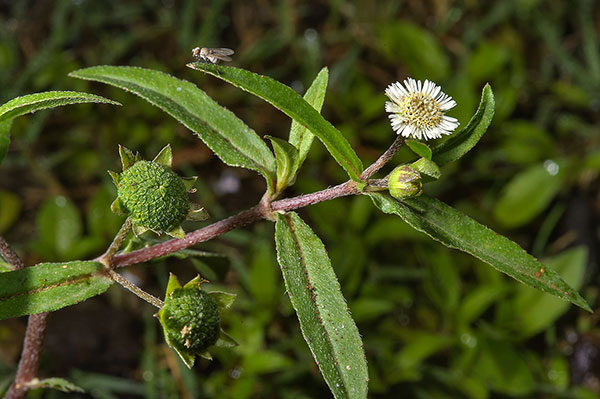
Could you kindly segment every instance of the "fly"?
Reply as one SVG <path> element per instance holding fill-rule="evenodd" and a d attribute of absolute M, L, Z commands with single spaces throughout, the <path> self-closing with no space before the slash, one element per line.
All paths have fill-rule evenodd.
<path fill-rule="evenodd" d="M 220 61 L 224 61 L 228 62 L 232 60 L 229 56 L 235 53 L 233 50 L 226 48 L 203 48 L 197 47 L 192 50 L 192 54 L 198 61 L 207 63 L 216 64 Z"/>

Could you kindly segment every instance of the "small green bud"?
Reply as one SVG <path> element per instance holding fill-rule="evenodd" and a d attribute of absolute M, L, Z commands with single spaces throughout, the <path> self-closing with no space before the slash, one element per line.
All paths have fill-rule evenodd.
<path fill-rule="evenodd" d="M 403 165 L 395 168 L 390 174 L 388 178 L 388 188 L 391 195 L 397 199 L 404 199 L 418 196 L 422 194 L 422 186 L 421 177 L 419 172 L 406 165 Z"/>

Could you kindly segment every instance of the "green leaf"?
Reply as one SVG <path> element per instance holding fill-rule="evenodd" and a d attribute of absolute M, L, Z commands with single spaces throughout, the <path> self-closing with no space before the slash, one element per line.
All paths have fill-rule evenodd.
<path fill-rule="evenodd" d="M 7 153 L 10 142 L 10 129 L 12 124 L 12 120 L 7 120 L 9 121 L 0 122 L 0 163 L 3 161 Z"/>
<path fill-rule="evenodd" d="M 454 337 L 422 332 L 415 332 L 413 338 L 403 346 L 399 353 L 394 358 L 394 362 L 393 366 L 398 369 L 397 376 L 398 380 L 413 379 L 418 377 L 419 372 L 418 368 L 427 358 L 451 346 L 455 341 Z"/>
<path fill-rule="evenodd" d="M 425 233 L 434 239 L 449 247 L 459 249 L 489 264 L 498 270 L 529 286 L 565 299 L 582 308 L 591 311 L 586 301 L 553 270 L 542 264 L 515 243 L 482 225 L 449 206 L 435 199 L 424 195 L 417 198 L 408 199 L 401 203 L 395 200 L 388 195 L 379 193 L 368 193 L 377 207 L 385 213 L 398 215 L 407 223 L 417 230 Z"/>
<path fill-rule="evenodd" d="M 263 99 L 282 111 L 307 129 L 321 140 L 327 149 L 353 180 L 360 181 L 359 175 L 362 170 L 362 163 L 346 139 L 338 130 L 322 117 L 318 111 L 289 87 L 273 79 L 238 68 L 197 62 L 188 64 L 188 67 L 211 74 Z"/>
<path fill-rule="evenodd" d="M 15 98 L 0 106 L 0 163 L 2 162 L 8 150 L 8 146 L 10 142 L 10 130 L 13 119 L 24 114 L 31 113 L 41 110 L 70 104 L 85 103 L 107 103 L 115 105 L 120 105 L 119 103 L 93 94 L 69 91 L 51 91 L 26 95 Z"/>
<path fill-rule="evenodd" d="M 293 145 L 286 141 L 272 136 L 264 136 L 270 140 L 271 140 L 276 158 L 277 170 L 277 177 L 276 192 L 278 193 L 294 182 L 296 167 L 298 160 L 298 150 Z"/>
<path fill-rule="evenodd" d="M 22 204 L 18 196 L 14 193 L 10 191 L 0 189 L 0 234 L 1 234 L 13 225 L 13 224 L 18 218 L 22 208 Z"/>
<path fill-rule="evenodd" d="M 261 173 L 265 178 L 270 188 L 275 186 L 275 159 L 265 143 L 252 129 L 230 111 L 222 107 L 196 86 L 190 82 L 178 79 L 162 72 L 136 67 L 112 66 L 98 66 L 70 72 L 69 76 L 106 83 L 134 93 L 166 112 L 198 135 L 217 156 L 228 165 L 247 168 Z"/>
<path fill-rule="evenodd" d="M 84 389 L 67 380 L 60 378 L 54 377 L 41 380 L 35 378 L 25 384 L 27 386 L 31 389 L 49 388 L 69 393 L 70 392 L 76 392 L 85 393 Z"/>
<path fill-rule="evenodd" d="M 513 318 L 510 322 L 514 331 L 523 337 L 532 336 L 544 330 L 550 326 L 563 314 L 568 310 L 568 303 L 541 293 L 528 287 L 520 286 L 514 301 Z M 587 251 L 585 247 L 576 247 L 565 251 L 556 256 L 544 260 L 544 263 L 556 271 L 570 284 L 577 289 L 581 288 L 584 278 L 587 265 Z"/>
<path fill-rule="evenodd" d="M 51 260 L 64 260 L 74 255 L 80 242 L 83 231 L 83 224 L 78 210 L 71 200 L 63 196 L 56 196 L 45 201 L 37 216 L 37 227 L 39 234 L 39 238 L 34 243 L 34 250 L 45 258 Z"/>
<path fill-rule="evenodd" d="M 439 165 L 443 165 L 450 162 L 457 160 L 475 146 L 486 131 L 491 123 L 495 109 L 495 102 L 493 93 L 489 83 L 483 89 L 480 103 L 478 108 L 466 127 L 454 134 L 447 140 L 438 145 L 432 149 L 433 155 L 432 160 Z"/>
<path fill-rule="evenodd" d="M 494 217 L 504 226 L 510 228 L 518 227 L 528 222 L 545 209 L 554 198 L 561 188 L 565 178 L 564 167 L 560 166 L 552 161 L 546 161 L 551 163 L 549 168 L 541 164 L 535 165 L 516 175 L 512 179 L 505 187 L 494 209 Z"/>
<path fill-rule="evenodd" d="M 295 120 L 293 119 L 288 142 L 298 149 L 299 155 L 294 176 L 305 160 L 312 144 L 314 136 L 307 127 L 304 126 Z M 324 101 L 328 80 L 328 70 L 325 66 L 318 74 L 311 85 L 306 92 L 303 98 L 316 110 L 320 112 Z"/>
<path fill-rule="evenodd" d="M 436 36 L 432 31 L 405 20 L 394 18 L 389 22 L 375 24 L 375 28 L 377 37 L 374 45 L 379 47 L 384 56 L 389 60 L 392 65 L 401 65 L 409 71 L 411 76 L 417 79 L 429 79 L 435 81 L 445 80 L 450 71 L 450 62 L 447 52 L 440 44 Z"/>
<path fill-rule="evenodd" d="M 97 95 L 87 93 L 68 91 L 49 91 L 22 96 L 15 98 L 0 106 L 0 122 L 8 121 L 22 115 L 35 112 L 41 110 L 70 104 L 85 103 L 107 103 L 115 105 L 120 105 L 122 104 Z"/>
<path fill-rule="evenodd" d="M 481 284 L 470 291 L 462 300 L 457 314 L 459 322 L 465 325 L 469 324 L 476 320 L 484 311 L 496 301 L 506 294 L 507 288 L 507 284 Z M 561 301 L 563 303 L 567 304 L 567 302 Z"/>
<path fill-rule="evenodd" d="M 350 314 L 323 243 L 301 219 L 294 212 L 277 216 L 275 236 L 278 260 L 284 277 L 286 288 L 299 319 L 302 332 L 325 379 L 335 398 L 366 398 L 368 377 L 366 361 L 359 332 Z"/>
<path fill-rule="evenodd" d="M 113 282 L 109 277 L 104 274 L 104 266 L 98 262 L 86 261 L 76 261 L 61 263 L 44 263 L 23 269 L 0 274 L 0 319 L 28 315 L 57 310 L 83 301 L 106 291 Z"/>
<path fill-rule="evenodd" d="M 482 334 L 477 336 L 478 346 L 479 349 L 477 355 L 472 361 L 473 366 L 472 371 L 468 371 L 474 376 L 484 381 L 494 390 L 501 394 L 497 397 L 513 397 L 524 398 L 535 397 L 532 392 L 536 387 L 536 383 L 530 366 L 527 361 L 522 349 L 518 349 L 509 342 L 497 340 L 493 340 Z"/>
<path fill-rule="evenodd" d="M 427 144 L 414 140 L 405 140 L 405 142 L 410 149 L 415 153 L 420 156 L 428 160 L 431 160 L 432 156 L 432 151 Z"/>
<path fill-rule="evenodd" d="M 426 158 L 421 158 L 413 163 L 409 166 L 422 174 L 424 174 L 435 179 L 439 179 L 441 176 L 441 171 L 436 163 Z"/>

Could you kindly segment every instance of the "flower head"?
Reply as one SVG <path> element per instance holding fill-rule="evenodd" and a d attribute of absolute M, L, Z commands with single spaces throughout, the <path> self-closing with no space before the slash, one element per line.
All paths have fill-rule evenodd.
<path fill-rule="evenodd" d="M 234 294 L 217 291 L 208 292 L 201 289 L 201 284 L 206 281 L 199 276 L 190 281 L 182 287 L 175 276 L 171 274 L 167 287 L 164 305 L 156 315 L 162 326 L 167 344 L 174 349 L 189 368 L 193 366 L 196 355 L 208 359 L 213 359 L 207 349 L 212 346 L 231 347 L 238 345 L 233 339 L 221 329 L 221 312 L 230 307 L 235 298 Z"/>
<path fill-rule="evenodd" d="M 452 133 L 459 125 L 457 119 L 444 115 L 444 112 L 454 107 L 456 103 L 451 97 L 441 91 L 441 87 L 430 81 L 426 80 L 422 83 L 411 78 L 407 78 L 402 86 L 399 81 L 391 84 L 386 88 L 385 94 L 390 98 L 391 102 L 386 102 L 385 108 L 389 115 L 393 129 L 404 137 L 411 137 L 424 140 L 438 138 Z"/>
<path fill-rule="evenodd" d="M 183 238 L 185 234 L 180 224 L 185 220 L 204 220 L 209 216 L 204 209 L 190 202 L 187 193 L 195 191 L 191 188 L 197 178 L 182 178 L 170 169 L 172 161 L 171 147 L 167 145 L 152 161 L 143 161 L 139 155 L 124 147 L 119 148 L 123 169 L 123 173 L 109 172 L 117 188 L 118 196 L 111 206 L 113 212 L 126 215 L 131 219 L 134 232 L 138 235 L 148 230 L 152 230 L 158 234 L 166 233 L 177 238 Z"/>

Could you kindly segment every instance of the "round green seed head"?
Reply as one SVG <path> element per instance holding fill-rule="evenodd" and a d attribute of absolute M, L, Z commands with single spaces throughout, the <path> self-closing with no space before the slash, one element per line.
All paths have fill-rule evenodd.
<path fill-rule="evenodd" d="M 198 353 L 204 352 L 208 347 L 216 343 L 220 332 L 220 316 L 216 301 L 207 293 L 199 289 L 178 288 L 166 297 L 164 308 L 164 313 L 161 317 L 166 328 L 169 340 L 174 347 Z"/>
<path fill-rule="evenodd" d="M 157 232 L 168 232 L 179 226 L 185 219 L 190 209 L 190 205 L 186 189 L 181 178 L 171 170 L 157 163 L 148 161 L 138 161 L 122 173 L 119 180 L 118 197 L 125 211 L 132 220 L 134 225 L 142 226 Z"/>

